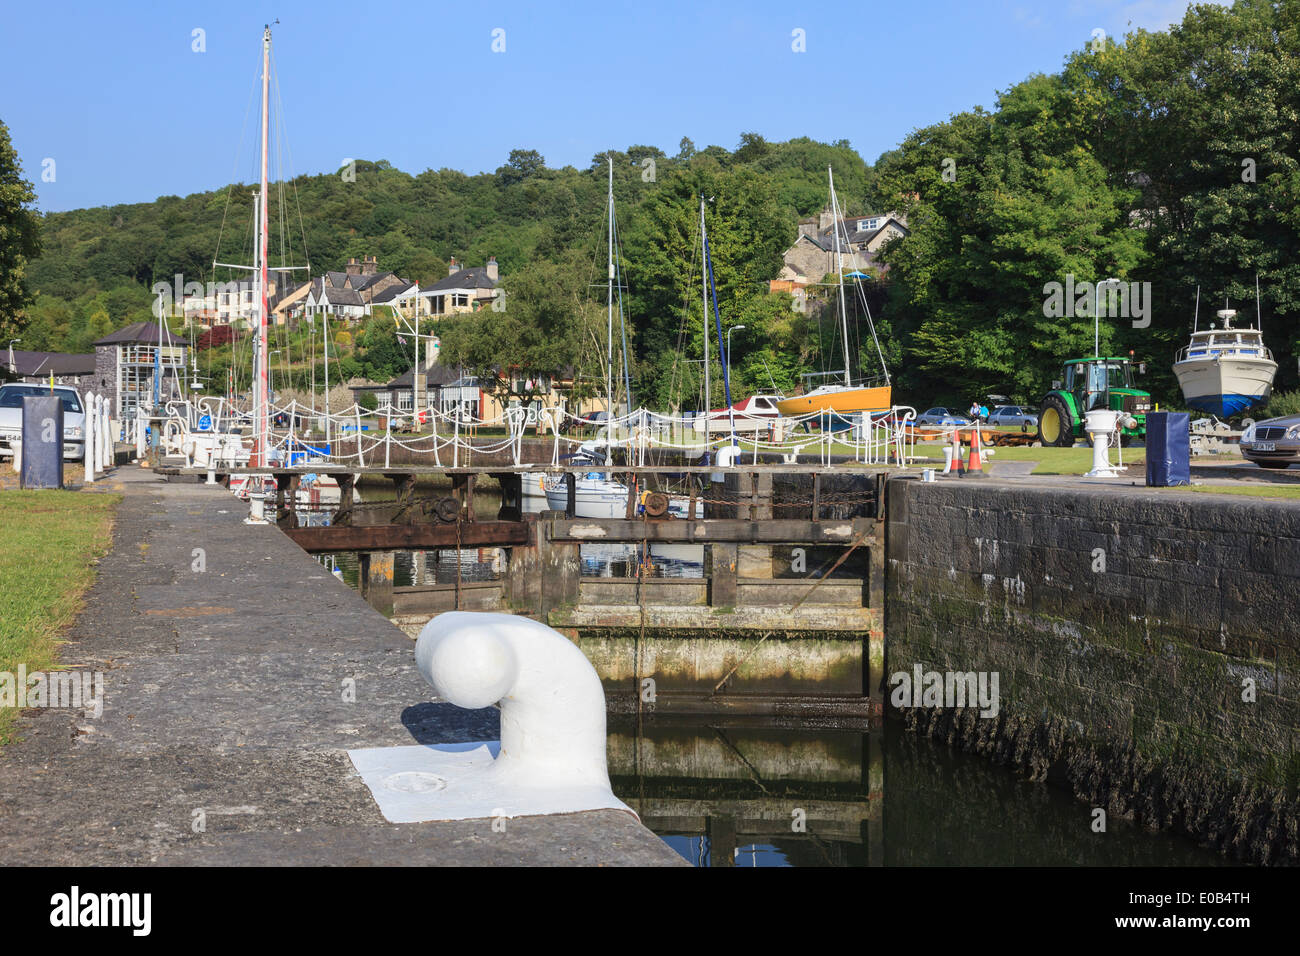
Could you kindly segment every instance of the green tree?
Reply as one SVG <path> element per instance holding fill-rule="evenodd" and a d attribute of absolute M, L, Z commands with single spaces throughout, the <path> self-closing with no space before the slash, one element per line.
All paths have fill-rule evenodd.
<path fill-rule="evenodd" d="M 31 207 L 36 198 L 32 184 L 22 178 L 22 167 L 5 124 L 0 121 L 0 337 L 9 337 L 20 331 L 26 323 L 25 308 L 32 296 L 28 281 L 28 263 L 41 252 L 41 234 L 38 216 Z"/>

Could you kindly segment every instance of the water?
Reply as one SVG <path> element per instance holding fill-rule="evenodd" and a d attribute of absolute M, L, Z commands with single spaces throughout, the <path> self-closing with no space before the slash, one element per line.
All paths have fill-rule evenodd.
<path fill-rule="evenodd" d="M 1022 780 L 1004 768 L 908 733 L 891 721 L 880 731 L 782 728 L 769 721 L 742 722 L 729 718 L 704 724 L 646 720 L 639 734 L 631 720 L 610 719 L 609 774 L 616 794 L 638 812 L 645 824 L 686 860 L 697 866 L 865 866 L 874 864 L 920 866 L 1217 866 L 1226 860 L 1178 835 L 1153 833 L 1112 816 L 1104 833 L 1092 832 L 1092 808 L 1057 789 Z"/>
<path fill-rule="evenodd" d="M 1053 866 L 1224 865 L 1225 859 L 1177 835 L 1154 833 L 1112 816 L 1104 833 L 1093 833 L 1092 808 L 1057 789 L 1019 779 L 1012 771 L 905 732 L 891 721 L 880 731 L 785 726 L 771 720 L 648 717 L 641 722 L 610 716 L 608 742 L 610 777 L 615 793 L 640 815 L 643 823 L 686 860 L 697 866 L 827 866 L 910 865 Z M 463 581 L 491 580 L 500 576 L 505 556 L 495 548 L 396 553 L 395 584 L 453 584 L 458 570 Z M 583 575 L 635 578 L 642 555 L 637 545 L 582 545 Z M 704 572 L 701 546 L 666 546 L 650 555 L 649 574 L 699 578 Z M 475 514 L 481 520 L 495 520 L 500 494 L 476 491 Z M 807 570 L 817 574 L 838 552 L 807 549 Z M 337 557 L 345 582 L 358 585 L 356 554 Z M 365 488 L 361 493 L 366 503 L 394 500 L 390 488 Z M 364 523 L 383 523 L 391 513 L 380 510 Z M 525 499 L 537 511 L 545 506 Z"/>

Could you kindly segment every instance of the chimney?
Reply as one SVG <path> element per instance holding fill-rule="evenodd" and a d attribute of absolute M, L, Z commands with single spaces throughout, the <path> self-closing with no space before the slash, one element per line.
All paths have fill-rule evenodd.
<path fill-rule="evenodd" d="M 361 275 L 361 267 L 356 258 L 352 256 L 349 260 L 345 270 L 347 275 Z"/>
<path fill-rule="evenodd" d="M 448 275 L 454 275 L 460 268 L 456 259 L 454 256 L 449 259 Z"/>
<path fill-rule="evenodd" d="M 834 220 L 831 210 L 827 207 L 822 210 L 819 216 L 819 230 L 825 230 L 831 226 Z"/>
<path fill-rule="evenodd" d="M 361 271 L 361 275 L 366 276 L 377 274 L 377 256 L 365 256 Z"/>
<path fill-rule="evenodd" d="M 801 236 L 814 237 L 817 231 L 817 221 L 812 219 L 798 222 L 798 234 Z"/>
<path fill-rule="evenodd" d="M 486 265 L 486 273 L 489 279 L 495 282 L 498 280 L 498 266 L 495 256 L 490 256 Z"/>

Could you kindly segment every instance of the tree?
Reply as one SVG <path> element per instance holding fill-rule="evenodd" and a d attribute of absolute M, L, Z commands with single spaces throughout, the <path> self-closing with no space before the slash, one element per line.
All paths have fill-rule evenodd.
<path fill-rule="evenodd" d="M 28 263 L 39 255 L 41 250 L 40 224 L 36 213 L 31 207 L 36 198 L 32 184 L 22 178 L 22 168 L 5 124 L 0 121 L 0 336 L 7 337 L 19 332 L 26 323 L 25 307 L 32 297 L 27 278 Z"/>
<path fill-rule="evenodd" d="M 545 161 L 541 154 L 535 150 L 515 149 L 511 151 L 506 165 L 498 168 L 496 175 L 501 184 L 507 186 L 522 182 L 536 175 L 545 168 Z"/>
<path fill-rule="evenodd" d="M 572 253 L 561 262 L 538 261 L 513 272 L 501 283 L 506 293 L 501 311 L 491 307 L 445 319 L 441 325 L 440 363 L 461 367 L 479 379 L 481 386 L 505 403 L 515 397 L 525 405 L 545 394 L 545 382 L 567 372 L 582 382 L 604 378 L 596 369 L 603 368 L 604 328 L 598 332 L 597 310 L 587 297 L 588 278 L 584 263 Z"/>

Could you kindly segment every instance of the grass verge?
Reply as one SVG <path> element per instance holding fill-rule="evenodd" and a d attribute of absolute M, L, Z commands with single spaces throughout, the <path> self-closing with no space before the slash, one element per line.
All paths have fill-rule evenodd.
<path fill-rule="evenodd" d="M 82 608 L 84 595 L 95 576 L 94 561 L 109 549 L 114 512 L 121 496 L 63 491 L 0 491 L 0 671 L 16 674 L 19 663 L 26 665 L 27 672 L 57 669 L 58 637 L 71 625 Z M 0 706 L 0 746 L 12 740 L 16 708 Z"/>

